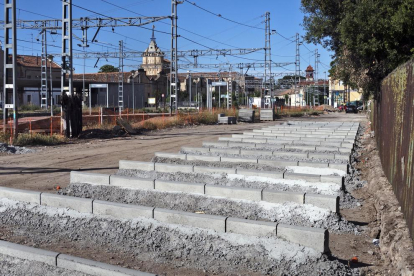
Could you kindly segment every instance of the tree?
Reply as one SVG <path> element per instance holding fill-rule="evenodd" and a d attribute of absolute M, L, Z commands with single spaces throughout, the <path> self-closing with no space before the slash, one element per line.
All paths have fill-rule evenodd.
<path fill-rule="evenodd" d="M 112 65 L 106 64 L 105 66 L 104 64 L 101 68 L 100 66 L 99 73 L 118 72 L 119 72 L 118 68 L 117 68 Z"/>
<path fill-rule="evenodd" d="M 305 40 L 309 43 L 320 43 L 326 48 L 334 52 L 334 59 L 331 65 L 330 74 L 335 78 L 343 80 L 347 86 L 363 88 L 365 98 L 370 95 L 378 96 L 381 80 L 394 70 L 397 66 L 413 57 L 414 49 L 414 23 L 412 19 L 414 15 L 414 0 L 384 0 L 380 1 L 364 0 L 302 0 L 302 9 L 305 14 L 303 25 L 306 31 Z"/>

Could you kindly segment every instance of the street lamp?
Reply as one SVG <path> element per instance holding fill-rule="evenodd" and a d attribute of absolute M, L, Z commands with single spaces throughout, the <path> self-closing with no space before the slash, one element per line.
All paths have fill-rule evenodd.
<path fill-rule="evenodd" d="M 189 109 L 191 106 L 191 102 L 192 96 L 191 98 L 192 94 L 192 89 L 191 85 L 192 87 L 191 76 L 191 72 L 189 71 L 187 71 L 189 75 Z"/>

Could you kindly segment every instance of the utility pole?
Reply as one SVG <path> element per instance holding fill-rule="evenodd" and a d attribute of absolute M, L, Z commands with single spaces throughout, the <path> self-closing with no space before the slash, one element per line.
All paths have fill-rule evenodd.
<path fill-rule="evenodd" d="M 118 82 L 118 103 L 119 113 L 121 117 L 122 111 L 123 107 L 124 109 L 123 92 L 124 85 L 123 66 L 124 68 L 123 61 L 123 40 L 120 40 L 119 43 L 119 63 Z"/>
<path fill-rule="evenodd" d="M 76 137 L 80 133 L 82 126 L 81 114 L 78 114 L 74 115 L 76 109 L 78 108 L 79 102 L 75 100 L 73 88 L 73 58 L 72 35 L 72 0 L 62 0 L 62 63 L 61 80 L 62 102 L 62 118 L 63 130 L 65 130 L 67 137 Z M 69 86 L 65 86 L 67 81 Z M 80 119 L 76 117 L 80 115 Z"/>
<path fill-rule="evenodd" d="M 191 102 L 192 96 L 191 98 L 192 94 L 192 89 L 191 85 L 192 87 L 191 73 L 192 72 L 188 71 L 189 75 L 189 107 L 191 107 Z"/>
<path fill-rule="evenodd" d="M 51 110 L 50 111 L 51 117 L 53 117 L 53 78 L 52 71 L 53 57 L 51 54 L 48 58 L 50 65 L 50 97 L 49 95 L 50 101 L 50 106 Z"/>
<path fill-rule="evenodd" d="M 300 87 L 300 49 L 300 45 L 302 44 L 299 40 L 299 33 L 296 33 L 296 50 L 295 69 L 295 107 L 296 105 L 296 95 L 298 94 Z M 301 102 L 300 107 L 302 104 Z"/>
<path fill-rule="evenodd" d="M 17 110 L 18 104 L 17 99 L 16 66 L 17 47 L 16 26 L 16 0 L 5 0 L 4 9 L 4 18 L 5 22 L 4 31 L 5 46 L 4 53 L 3 96 L 4 103 L 3 104 L 3 129 L 6 134 L 6 129 L 8 113 L 8 109 L 13 109 L 13 134 L 15 138 L 17 138 L 18 124 L 18 114 Z M 8 103 L 8 95 L 11 89 L 12 94 L 11 101 L 13 103 Z"/>
<path fill-rule="evenodd" d="M 265 15 L 265 64 L 265 68 L 264 87 L 264 91 L 266 96 L 267 78 L 268 80 L 267 76 L 268 72 L 271 76 L 271 55 L 270 34 L 271 36 L 270 29 L 270 12 L 266 12 Z M 261 92 L 261 103 L 263 99 L 262 91 Z"/>
<path fill-rule="evenodd" d="M 42 40 L 41 45 L 42 43 L 41 64 L 41 90 L 40 94 L 41 98 L 40 104 L 41 102 L 41 106 L 42 110 L 43 108 L 47 109 L 48 105 L 48 93 L 47 66 L 47 31 L 44 27 L 41 32 Z M 45 25 L 42 26 L 45 27 Z"/>

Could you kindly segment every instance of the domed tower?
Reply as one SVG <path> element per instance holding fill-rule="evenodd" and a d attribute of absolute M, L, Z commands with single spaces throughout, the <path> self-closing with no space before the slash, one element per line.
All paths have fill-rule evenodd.
<path fill-rule="evenodd" d="M 314 79 L 314 70 L 312 66 L 310 64 L 305 71 L 306 73 L 306 81 L 313 81 Z"/>
<path fill-rule="evenodd" d="M 157 45 L 155 35 L 154 37 L 154 32 L 155 26 L 153 26 L 152 35 L 152 37 L 150 43 L 148 47 L 145 51 L 142 56 L 143 56 L 142 68 L 146 71 L 146 75 L 149 76 L 155 76 L 159 74 L 163 71 L 163 66 L 167 63 L 164 59 L 164 54 L 161 50 Z"/>

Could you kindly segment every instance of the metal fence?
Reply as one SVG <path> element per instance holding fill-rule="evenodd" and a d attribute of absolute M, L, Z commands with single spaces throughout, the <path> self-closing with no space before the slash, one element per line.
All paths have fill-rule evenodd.
<path fill-rule="evenodd" d="M 414 59 L 397 68 L 388 76 L 382 82 L 380 99 L 375 102 L 373 108 L 373 126 L 383 168 L 385 174 L 392 186 L 395 194 L 400 204 L 408 225 L 412 237 L 414 240 L 414 167 L 413 169 L 414 136 Z"/>

